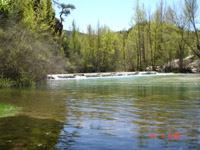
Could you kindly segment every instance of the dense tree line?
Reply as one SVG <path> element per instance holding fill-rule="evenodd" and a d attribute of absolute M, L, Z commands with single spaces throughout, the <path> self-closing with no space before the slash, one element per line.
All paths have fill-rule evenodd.
<path fill-rule="evenodd" d="M 136 71 L 145 70 L 149 65 L 151 70 L 156 70 L 160 66 L 175 59 L 179 59 L 179 69 L 175 71 L 184 72 L 186 71 L 183 65 L 183 60 L 186 56 L 194 54 L 198 59 L 200 54 L 199 45 L 199 31 L 197 28 L 197 8 L 198 10 L 197 0 L 185 0 L 184 3 L 179 2 L 177 6 L 172 8 L 164 0 L 161 0 L 154 13 L 147 12 L 143 5 L 141 5 L 137 0 L 134 9 L 134 14 L 132 18 L 132 27 L 127 31 L 121 31 L 117 33 L 112 31 L 107 26 L 101 27 L 99 23 L 96 30 L 89 25 L 87 29 L 87 33 L 83 35 L 80 35 L 79 31 L 74 22 L 72 25 L 73 29 L 71 34 L 68 38 L 69 47 L 66 51 L 66 55 L 70 60 L 73 63 L 71 71 L 86 72 L 122 71 Z M 168 71 L 173 71 L 170 67 L 165 70 Z"/>
<path fill-rule="evenodd" d="M 68 4 L 61 4 L 54 0 L 28 0 L 24 1 L 16 0 L 5 0 L 0 2 L 0 64 L 1 78 L 8 78 L 16 81 L 18 85 L 34 83 L 46 77 L 46 74 L 50 73 L 73 72 L 95 72 L 118 71 L 137 71 L 146 70 L 148 66 L 152 70 L 156 70 L 160 66 L 175 59 L 179 59 L 179 72 L 185 72 L 184 68 L 183 59 L 187 56 L 193 54 L 196 58 L 200 58 L 200 51 L 199 30 L 197 24 L 197 15 L 198 7 L 197 0 L 185 0 L 181 4 L 181 0 L 177 6 L 171 7 L 163 0 L 161 0 L 154 12 L 147 11 L 143 5 L 136 1 L 132 19 L 132 27 L 127 31 L 113 32 L 109 27 L 98 24 L 95 28 L 90 25 L 87 28 L 87 33 L 81 34 L 75 22 L 72 23 L 72 29 L 69 33 L 63 30 L 63 17 L 69 15 L 71 10 L 75 9 L 75 6 Z M 53 4 L 60 7 L 60 18 L 56 19 Z M 169 66 L 165 71 L 173 71 Z"/>

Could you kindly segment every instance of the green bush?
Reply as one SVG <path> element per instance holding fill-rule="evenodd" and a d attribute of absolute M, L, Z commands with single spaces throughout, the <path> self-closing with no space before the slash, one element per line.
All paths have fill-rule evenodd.
<path fill-rule="evenodd" d="M 10 0 L 2 0 L 4 1 L 0 0 L 0 14 L 4 13 L 8 13 L 10 2 Z"/>
<path fill-rule="evenodd" d="M 15 85 L 15 82 L 10 80 L 11 79 L 1 77 L 0 80 L 0 88 L 7 88 Z"/>
<path fill-rule="evenodd" d="M 20 77 L 18 78 L 16 82 L 16 86 L 22 87 L 27 86 L 34 86 L 35 84 L 35 83 L 31 77 L 30 78 L 29 74 L 26 74 L 23 69 L 24 68 L 20 68 L 19 74 L 20 72 Z"/>
<path fill-rule="evenodd" d="M 60 52 L 60 48 L 58 44 L 51 35 L 42 36 L 37 33 L 33 33 L 29 31 L 24 29 L 19 25 L 15 23 L 11 22 L 10 24 L 7 24 L 6 28 L 3 29 L 4 32 L 0 33 L 0 72 L 3 76 L 12 80 L 15 81 L 15 85 L 20 86 L 31 86 L 40 81 L 46 78 L 47 74 L 60 72 L 63 71 L 64 66 L 66 63 L 65 59 L 61 56 Z"/>

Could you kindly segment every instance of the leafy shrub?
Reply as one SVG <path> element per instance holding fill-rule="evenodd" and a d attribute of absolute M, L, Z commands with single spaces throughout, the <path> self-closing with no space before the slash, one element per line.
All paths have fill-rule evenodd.
<path fill-rule="evenodd" d="M 9 22 L 0 34 L 0 72 L 3 76 L 12 80 L 16 81 L 16 85 L 21 86 L 26 86 L 33 85 L 37 82 L 45 79 L 47 74 L 52 73 L 62 72 L 65 64 L 65 59 L 61 56 L 60 52 L 60 48 L 58 44 L 51 35 L 42 35 L 35 33 L 33 33 L 25 29 L 20 25 L 13 22 Z"/>
<path fill-rule="evenodd" d="M 15 82 L 7 78 L 5 78 L 1 77 L 0 80 L 0 88 L 5 88 L 10 87 L 15 85 Z"/>

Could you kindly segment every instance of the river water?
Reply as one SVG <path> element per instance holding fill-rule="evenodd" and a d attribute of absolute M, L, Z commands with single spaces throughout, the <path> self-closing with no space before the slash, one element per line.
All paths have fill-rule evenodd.
<path fill-rule="evenodd" d="M 50 80 L 42 84 L 36 88 L 12 89 L 0 89 L 0 103 L 6 104 L 10 104 L 23 108 L 18 115 L 12 117 L 0 118 L 0 150 L 30 150 L 34 149 L 49 150 L 53 149 L 64 150 L 143 150 L 151 149 L 158 150 L 162 149 L 173 150 L 200 149 L 200 75 L 169 75 L 157 76 L 155 75 L 114 78 L 88 79 L 78 80 L 68 80 L 56 81 Z"/>

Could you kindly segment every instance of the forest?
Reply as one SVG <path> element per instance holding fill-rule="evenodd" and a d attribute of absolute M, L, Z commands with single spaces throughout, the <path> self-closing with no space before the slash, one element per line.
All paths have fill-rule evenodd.
<path fill-rule="evenodd" d="M 179 61 L 178 68 L 174 69 L 170 66 L 161 71 L 170 72 L 190 72 L 183 62 L 184 58 L 191 55 L 195 55 L 193 59 L 200 59 L 199 21 L 198 10 L 199 12 L 197 0 L 187 0 L 181 1 L 175 6 L 169 6 L 165 0 L 160 0 L 154 13 L 146 10 L 144 5 L 137 0 L 133 7 L 133 14 L 131 22 L 132 26 L 128 31 L 124 30 L 117 32 L 112 31 L 108 26 L 103 26 L 97 23 L 97 27 L 93 27 L 89 24 L 87 28 L 87 33 L 81 33 L 75 21 L 72 22 L 72 31 L 64 31 L 63 24 L 65 18 L 76 9 L 74 5 L 61 3 L 55 0 L 0 0 L 0 87 L 21 86 L 31 86 L 45 79 L 47 74 L 62 73 L 99 72 L 132 71 L 154 70 L 158 71 L 163 65 L 176 59 Z M 54 7 L 59 7 L 60 12 L 55 12 Z M 56 18 L 56 13 L 59 13 L 59 18 Z"/>

